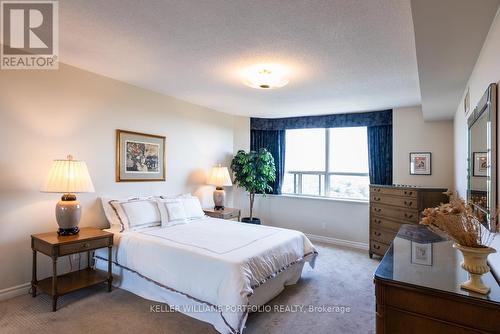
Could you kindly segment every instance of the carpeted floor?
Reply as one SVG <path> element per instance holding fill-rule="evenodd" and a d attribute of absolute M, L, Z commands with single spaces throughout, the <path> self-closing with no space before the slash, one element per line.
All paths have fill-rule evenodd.
<path fill-rule="evenodd" d="M 314 271 L 306 264 L 301 281 L 297 285 L 287 287 L 283 293 L 271 301 L 269 305 L 304 305 L 304 310 L 316 305 L 316 312 L 288 312 L 254 313 L 249 316 L 244 334 L 259 334 L 328 333 L 357 334 L 374 333 L 374 323 L 375 311 L 373 277 L 378 261 L 369 259 L 366 252 L 345 248 L 316 244 L 319 254 Z M 116 289 L 106 294 L 103 287 L 96 287 L 71 294 L 60 298 L 59 309 L 56 313 L 50 312 L 50 299 L 43 294 L 33 298 L 28 295 L 22 296 L 0 303 L 0 332 L 5 334 L 10 333 L 36 334 L 49 333 L 53 334 L 80 333 L 151 333 L 180 334 L 217 333 L 211 325 L 198 321 L 179 313 L 150 313 L 150 305 L 155 303 L 141 298 L 121 289 Z M 328 312 L 327 306 L 342 306 L 350 308 L 349 312 Z"/>

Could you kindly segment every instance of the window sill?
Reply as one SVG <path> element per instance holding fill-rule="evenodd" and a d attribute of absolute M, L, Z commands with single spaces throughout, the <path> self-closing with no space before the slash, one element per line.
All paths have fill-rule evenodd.
<path fill-rule="evenodd" d="M 274 194 L 270 194 L 262 195 L 260 193 L 259 197 L 263 197 L 267 196 L 271 197 L 284 198 L 299 199 L 312 200 L 327 201 L 334 202 L 338 202 L 364 204 L 369 204 L 369 200 L 367 198 L 366 200 L 360 199 L 337 198 L 329 197 L 309 196 L 305 195 L 285 194 L 278 195 Z"/>

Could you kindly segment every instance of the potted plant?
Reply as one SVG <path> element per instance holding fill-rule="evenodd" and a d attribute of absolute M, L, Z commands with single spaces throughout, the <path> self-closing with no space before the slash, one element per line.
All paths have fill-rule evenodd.
<path fill-rule="evenodd" d="M 239 150 L 232 160 L 231 167 L 234 174 L 234 183 L 238 186 L 245 189 L 249 193 L 250 201 L 250 217 L 241 218 L 243 222 L 255 224 L 260 224 L 260 219 L 253 217 L 253 206 L 256 193 L 265 195 L 267 191 L 272 191 L 272 187 L 268 184 L 274 181 L 276 171 L 273 157 L 266 149 L 262 148 L 258 152 L 254 151 L 246 152 L 242 150 Z"/>
<path fill-rule="evenodd" d="M 463 288 L 486 295 L 490 290 L 481 280 L 481 276 L 490 270 L 487 261 L 488 255 L 497 251 L 493 248 L 489 247 L 495 235 L 482 226 L 481 222 L 484 218 L 484 214 L 476 213 L 472 204 L 466 202 L 462 199 L 452 193 L 450 196 L 450 203 L 441 205 L 435 208 L 426 208 L 423 213 L 423 218 L 420 223 L 426 225 L 432 230 L 446 233 L 454 242 L 453 247 L 462 252 L 464 260 L 460 266 L 469 273 L 469 280 L 459 285 Z M 491 219 L 496 219 L 497 213 L 491 213 Z"/>

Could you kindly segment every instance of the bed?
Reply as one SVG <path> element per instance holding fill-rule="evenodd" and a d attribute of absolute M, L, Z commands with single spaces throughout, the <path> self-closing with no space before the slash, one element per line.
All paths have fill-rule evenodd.
<path fill-rule="evenodd" d="M 303 266 L 307 262 L 313 267 L 317 253 L 312 244 L 303 233 L 297 231 L 267 226 L 260 226 L 202 216 L 198 218 L 190 219 L 189 223 L 166 226 L 147 227 L 136 230 L 125 230 L 112 227 L 109 231 L 114 232 L 113 263 L 114 285 L 150 300 L 170 305 L 170 309 L 161 311 L 177 311 L 213 325 L 218 332 L 226 334 L 242 333 L 249 312 L 262 305 L 278 295 L 288 285 L 295 284 L 300 278 Z M 95 263 L 97 268 L 105 270 L 107 266 L 107 251 L 98 250 L 95 254 Z"/>

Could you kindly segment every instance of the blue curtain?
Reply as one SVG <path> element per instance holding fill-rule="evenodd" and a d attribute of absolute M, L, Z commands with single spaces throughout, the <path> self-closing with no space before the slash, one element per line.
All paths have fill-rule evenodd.
<path fill-rule="evenodd" d="M 277 172 L 275 184 L 273 186 L 273 193 L 278 194 L 280 193 L 284 175 L 285 147 L 285 129 L 317 128 L 358 127 L 365 126 L 368 130 L 369 169 L 370 184 L 381 184 L 388 185 L 392 184 L 392 110 L 384 110 L 382 111 L 326 115 L 282 118 L 251 118 L 250 126 L 251 130 L 251 150 L 257 150 L 263 147 L 269 150 L 274 158 Z"/>
<path fill-rule="evenodd" d="M 285 162 L 284 158 L 285 154 L 285 130 L 251 130 L 251 138 L 250 149 L 253 151 L 257 151 L 262 148 L 267 149 L 271 154 L 273 156 L 276 169 L 276 177 L 274 183 L 271 185 L 273 189 L 272 194 L 281 194 L 281 188 L 284 176 Z"/>
<path fill-rule="evenodd" d="M 251 129 L 260 130 L 283 130 L 290 129 L 313 128 L 325 128 L 348 127 L 352 127 L 392 125 L 392 110 L 382 110 L 384 111 L 353 113 L 312 116 L 281 118 L 251 118 Z"/>
<path fill-rule="evenodd" d="M 392 123 L 391 125 L 375 126 L 371 126 L 367 128 L 369 159 L 369 176 L 371 184 L 392 185 L 392 174 L 393 170 L 392 165 Z"/>

